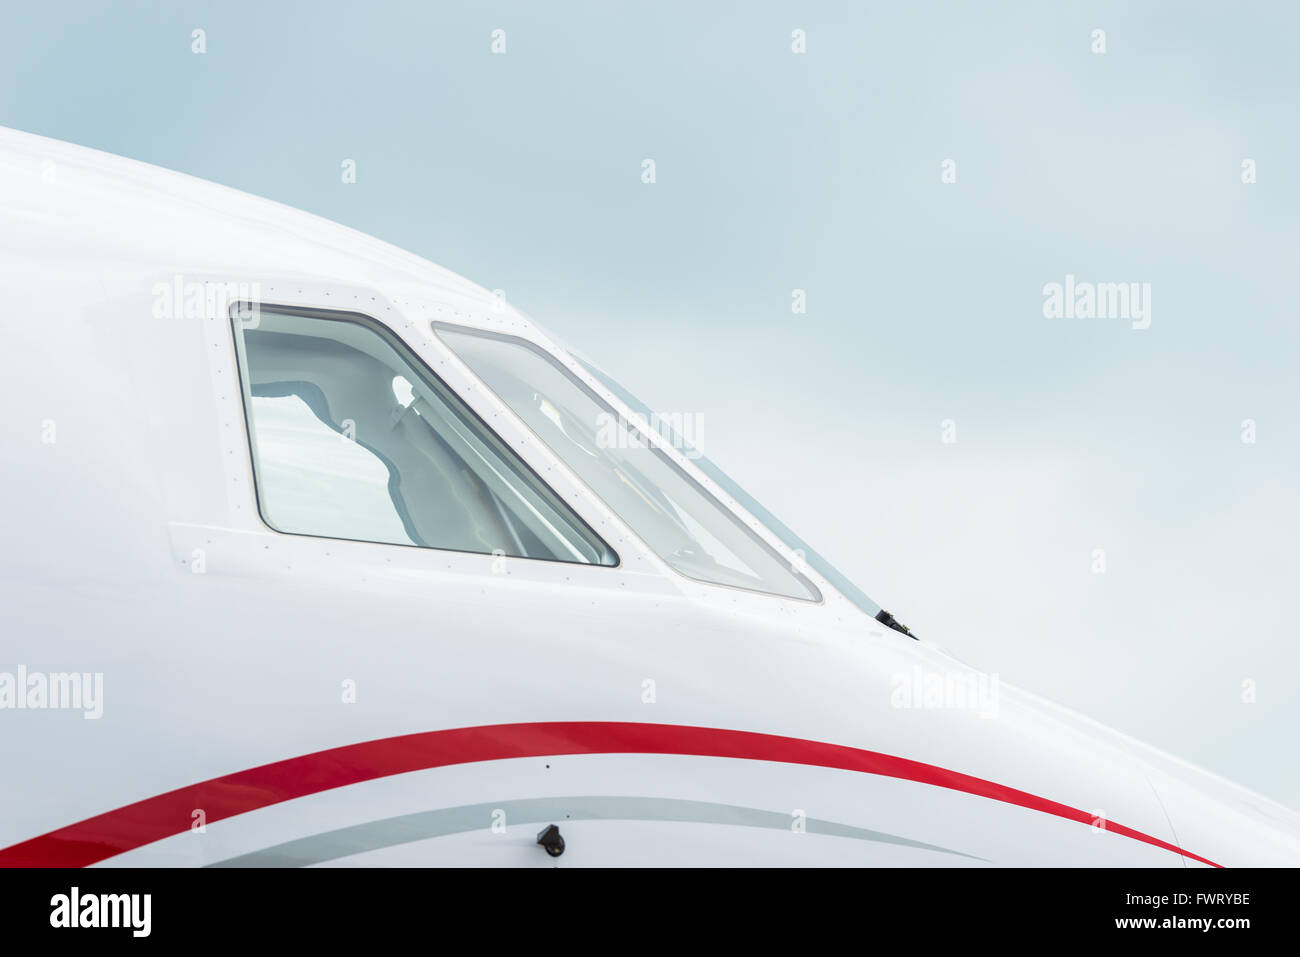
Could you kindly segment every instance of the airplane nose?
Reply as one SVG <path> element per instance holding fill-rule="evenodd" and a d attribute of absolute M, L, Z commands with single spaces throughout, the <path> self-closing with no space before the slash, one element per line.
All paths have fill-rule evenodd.
<path fill-rule="evenodd" d="M 1172 759 L 1167 759 L 1148 769 L 1147 773 L 1181 846 L 1202 849 L 1205 856 L 1225 867 L 1239 866 L 1300 867 L 1300 814 L 1216 775 Z"/>

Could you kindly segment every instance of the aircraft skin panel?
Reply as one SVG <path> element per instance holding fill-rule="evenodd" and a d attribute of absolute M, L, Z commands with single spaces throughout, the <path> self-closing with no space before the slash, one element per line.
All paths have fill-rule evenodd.
<path fill-rule="evenodd" d="M 496 857 L 513 848 L 513 863 L 532 864 L 537 832 L 548 823 L 559 823 L 572 850 L 589 824 L 618 846 L 649 826 L 661 829 L 667 844 L 654 850 L 656 861 L 686 865 L 792 863 L 815 864 L 828 854 L 838 863 L 949 866 L 1053 865 L 1066 847 L 1076 863 L 1182 867 L 1180 854 L 1121 834 L 1020 807 L 912 781 L 814 767 L 692 756 L 587 754 L 460 765 L 403 774 L 318 793 L 208 824 L 205 833 L 185 832 L 104 860 L 100 866 L 312 866 L 388 860 L 428 864 L 475 865 L 488 847 Z M 691 836 L 703 833 L 727 846 L 729 857 L 714 857 Z M 735 848 L 747 835 L 757 842 L 746 852 Z M 605 852 L 592 848 L 590 861 L 606 861 Z M 561 864 L 579 863 L 566 852 Z M 535 827 L 534 817 L 554 815 Z M 755 796 L 769 803 L 755 808 Z M 623 861 L 642 859 L 635 851 Z"/>
<path fill-rule="evenodd" d="M 880 753 L 793 738 L 731 730 L 636 723 L 566 722 L 455 729 L 362 743 L 252 769 L 132 804 L 0 852 L 0 863 L 30 864 L 44 861 L 83 867 L 169 835 L 191 820 L 191 808 L 204 808 L 204 827 L 277 803 L 420 768 L 527 758 L 557 763 L 560 756 L 631 752 L 640 758 L 660 752 L 706 760 L 715 758 L 797 765 L 894 779 L 955 792 L 1066 820 L 1209 864 L 1214 863 L 1162 839 L 1039 796 L 946 769 Z M 797 808 L 783 814 L 730 804 L 638 795 L 615 807 L 603 806 L 614 798 L 558 797 L 569 817 L 594 818 L 663 819 L 769 827 L 785 824 L 794 833 L 836 833 L 882 843 L 921 845 L 913 839 L 814 818 L 810 826 L 806 809 Z M 347 832 L 352 832 L 353 845 L 365 849 L 403 842 L 390 839 L 393 831 L 456 833 L 485 805 L 442 810 L 450 823 L 426 812 L 366 824 L 376 834 L 363 836 L 354 828 L 334 829 L 334 844 L 348 845 Z M 332 843 L 322 834 L 298 840 L 296 849 L 260 850 L 268 861 L 314 863 L 347 855 L 335 852 L 320 858 L 320 847 Z M 236 857 L 237 862 L 258 863 L 256 854 Z M 564 776 L 558 767 L 543 777 L 550 781 Z M 924 844 L 925 851 L 965 852 Z M 517 803 L 515 814 L 536 812 Z"/>
<path fill-rule="evenodd" d="M 462 806 L 398 816 L 317 834 L 209 865 L 216 867 L 282 867 L 313 866 L 373 857 L 397 847 L 436 838 L 472 833 L 481 836 L 484 820 L 495 820 L 501 823 L 492 833 L 509 834 L 507 821 L 527 831 L 561 820 L 568 824 L 591 821 L 638 825 L 670 823 L 758 828 L 784 833 L 825 835 L 886 845 L 881 851 L 903 848 L 978 860 L 972 856 L 890 834 L 792 814 L 720 803 L 653 797 L 593 795 L 527 799 Z M 689 842 L 689 835 L 682 833 L 665 837 L 671 842 Z M 437 848 L 428 848 L 423 853 L 437 855 Z"/>
<path fill-rule="evenodd" d="M 268 864 L 297 853 L 305 864 L 914 864 L 918 866 L 1105 864 L 1183 867 L 1300 863 L 1300 821 L 1295 812 L 1023 691 L 870 618 L 812 569 L 802 569 L 822 598 L 806 602 L 693 580 L 673 570 L 435 335 L 434 321 L 519 336 L 549 353 L 621 414 L 630 410 L 515 307 L 445 269 L 333 223 L 178 174 L 14 131 L 0 130 L 0 314 L 6 317 L 0 424 L 6 547 L 0 550 L 1 672 L 101 675 L 101 711 L 15 707 L 0 716 L 0 762 L 26 770 L 21 787 L 0 788 L 0 864 L 207 865 L 258 855 Z M 619 556 L 607 567 L 277 533 L 260 516 L 229 303 L 202 293 L 215 288 L 253 291 L 262 304 L 363 315 L 395 336 Z M 664 453 L 793 568 L 799 556 L 671 447 Z M 534 843 L 540 817 L 564 810 L 565 856 L 553 860 Z M 478 730 L 472 755 L 448 764 L 450 733 L 501 726 L 516 728 L 506 739 Z M 908 693 L 934 683 L 983 690 L 970 701 Z M 503 811 L 505 826 L 463 829 L 486 809 Z M 75 826 L 106 815 L 108 830 Z"/>

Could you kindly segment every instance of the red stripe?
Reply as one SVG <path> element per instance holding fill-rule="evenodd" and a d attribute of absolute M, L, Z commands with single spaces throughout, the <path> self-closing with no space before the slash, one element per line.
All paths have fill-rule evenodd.
<path fill-rule="evenodd" d="M 675 754 L 770 761 L 870 773 L 952 789 L 1091 825 L 1094 818 L 1090 813 L 986 780 L 909 759 L 834 744 L 768 734 L 688 726 L 613 722 L 558 722 L 482 726 L 404 735 L 339 747 L 268 764 L 184 787 L 113 810 L 0 850 L 0 866 L 85 866 L 190 829 L 194 809 L 202 809 L 209 823 L 310 794 L 401 773 L 472 762 L 572 754 L 615 753 Z M 1157 838 L 1108 821 L 1105 829 L 1218 868 L 1213 862 Z"/>

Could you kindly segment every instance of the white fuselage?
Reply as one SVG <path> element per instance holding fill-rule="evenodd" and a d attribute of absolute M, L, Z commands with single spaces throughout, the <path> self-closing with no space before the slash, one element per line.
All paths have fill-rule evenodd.
<path fill-rule="evenodd" d="M 1263 865 L 1300 863 L 1300 828 L 1295 813 L 1067 711 L 1006 686 L 872 619 L 811 569 L 821 601 L 801 601 L 692 580 L 668 566 L 441 342 L 432 321 L 509 333 L 541 346 L 619 409 L 619 402 L 518 311 L 442 268 L 334 224 L 212 184 L 29 135 L 0 130 L 0 291 L 7 339 L 0 379 L 4 550 L 0 551 L 0 673 L 101 676 L 96 709 L 41 706 L 27 697 L 0 710 L 0 864 L 501 864 Z M 278 307 L 359 312 L 382 324 L 460 397 L 619 554 L 617 566 L 583 565 L 281 533 L 260 518 L 231 325 L 223 309 L 185 291 L 201 284 L 250 288 Z M 758 524 L 685 458 L 669 450 L 696 481 L 752 526 Z M 554 860 L 535 844 L 539 830 L 558 824 L 567 848 Z M 798 561 L 769 529 L 755 528 L 773 550 Z"/>

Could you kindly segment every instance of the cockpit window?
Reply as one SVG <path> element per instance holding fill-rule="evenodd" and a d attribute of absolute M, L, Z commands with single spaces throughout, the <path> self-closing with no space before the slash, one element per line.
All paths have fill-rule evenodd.
<path fill-rule="evenodd" d="M 643 422 L 625 420 L 547 352 L 522 339 L 437 323 L 434 331 L 561 459 L 673 569 L 692 579 L 809 601 L 822 599 L 814 585 L 731 511 L 725 508 L 655 443 L 656 433 Z"/>
<path fill-rule="evenodd" d="M 395 338 L 366 317 L 322 312 L 282 312 L 262 306 L 254 321 L 233 318 L 260 511 L 268 526 L 289 533 L 586 564 L 617 565 L 616 554 L 540 480 L 466 405 Z"/>
<path fill-rule="evenodd" d="M 828 560 L 815 550 L 750 495 L 718 466 L 692 446 L 685 436 L 678 434 L 672 437 L 676 447 L 683 448 L 693 464 L 771 531 L 791 550 L 802 556 L 807 565 L 820 575 L 861 610 L 875 619 L 882 613 L 882 607 Z M 614 380 L 602 369 L 587 358 L 570 352 L 576 361 L 601 384 L 636 413 L 646 417 L 651 415 L 650 408 Z"/>

